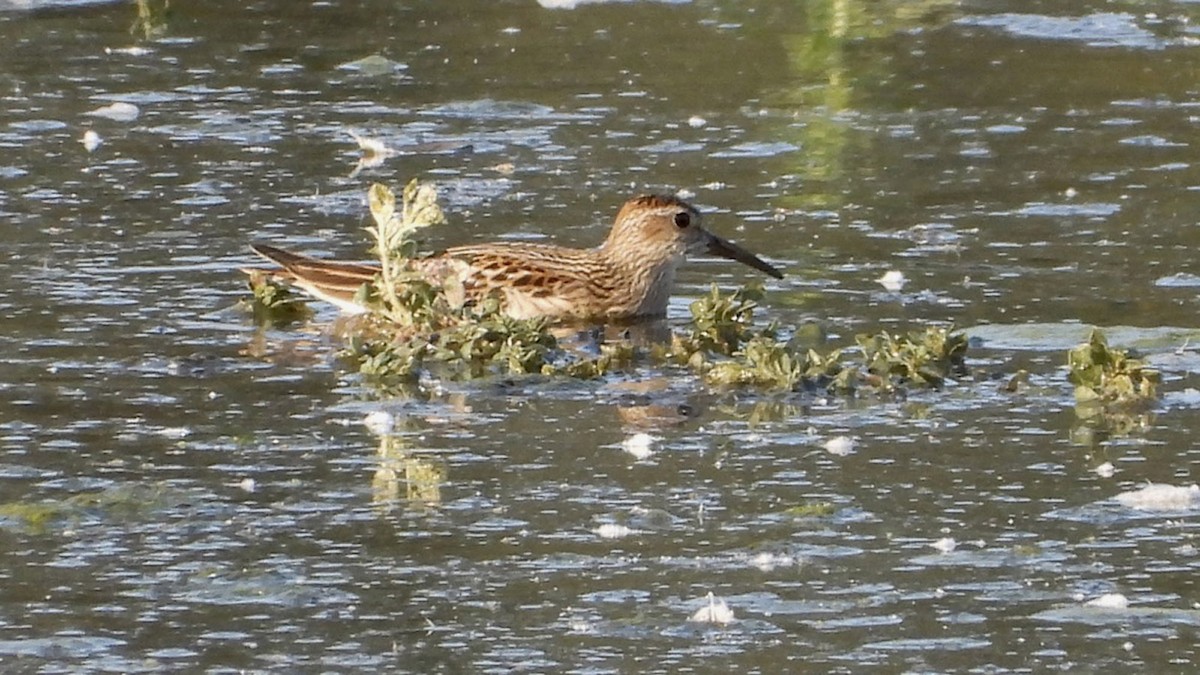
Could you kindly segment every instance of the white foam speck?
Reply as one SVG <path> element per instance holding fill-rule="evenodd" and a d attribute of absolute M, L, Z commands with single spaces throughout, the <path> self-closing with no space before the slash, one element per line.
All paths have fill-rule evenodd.
<path fill-rule="evenodd" d="M 1197 506 L 1200 502 L 1200 487 L 1195 484 L 1186 487 L 1151 483 L 1139 489 L 1120 493 L 1114 498 L 1117 503 L 1132 509 L 1161 511 L 1184 510 Z"/>
<path fill-rule="evenodd" d="M 653 455 L 655 450 L 656 439 L 648 434 L 639 432 L 632 435 L 623 440 L 621 446 L 623 450 L 639 460 L 643 460 Z"/>
<path fill-rule="evenodd" d="M 626 537 L 635 533 L 636 531 L 624 525 L 613 523 L 606 523 L 596 528 L 592 531 L 598 536 L 605 539 L 617 539 Z"/>
<path fill-rule="evenodd" d="M 846 436 L 836 436 L 826 441 L 823 446 L 825 450 L 831 454 L 838 456 L 847 456 L 854 452 L 856 443 L 853 438 Z"/>
<path fill-rule="evenodd" d="M 942 553 L 949 553 L 954 551 L 957 546 L 957 542 L 952 538 L 946 537 L 937 540 L 929 545 Z"/>
<path fill-rule="evenodd" d="M 781 567 L 788 567 L 794 565 L 796 562 L 795 558 L 789 555 L 766 552 L 761 552 L 749 559 L 750 565 L 764 572 L 769 572 Z"/>
<path fill-rule="evenodd" d="M 906 285 L 907 279 L 903 273 L 897 270 L 890 270 L 876 280 L 879 283 L 887 290 L 891 292 L 898 292 Z"/>
<path fill-rule="evenodd" d="M 118 54 L 138 57 L 148 55 L 152 53 L 150 49 L 138 46 L 130 46 L 132 47 L 114 48 L 105 47 L 105 53 L 109 55 Z"/>
<path fill-rule="evenodd" d="M 1095 598 L 1085 603 L 1087 606 L 1111 609 L 1123 609 L 1129 607 L 1129 601 L 1123 594 L 1117 593 L 1108 593 Z"/>
<path fill-rule="evenodd" d="M 123 102 L 115 102 L 109 105 L 101 107 L 85 113 L 90 116 L 99 117 L 121 122 L 131 122 L 137 119 L 140 114 L 140 109 L 134 104 Z"/>
<path fill-rule="evenodd" d="M 362 420 L 364 425 L 373 433 L 381 436 L 389 434 L 394 430 L 395 424 L 395 416 L 388 412 L 380 410 L 376 410 L 366 415 Z"/>
<path fill-rule="evenodd" d="M 595 626 L 590 622 L 582 620 L 571 621 L 569 625 L 569 630 L 571 633 L 582 634 L 588 634 L 596 632 Z"/>
<path fill-rule="evenodd" d="M 83 135 L 81 142 L 87 152 L 94 152 L 103 142 L 103 141 L 99 134 L 93 130 L 89 129 Z"/>
<path fill-rule="evenodd" d="M 192 433 L 189 427 L 169 427 L 161 429 L 158 433 L 162 436 L 173 439 L 182 439 L 187 437 Z"/>

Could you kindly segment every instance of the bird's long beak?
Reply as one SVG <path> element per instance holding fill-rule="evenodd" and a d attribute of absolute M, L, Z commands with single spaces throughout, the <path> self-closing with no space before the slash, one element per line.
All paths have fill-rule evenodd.
<path fill-rule="evenodd" d="M 780 271 L 751 252 L 731 242 L 713 234 L 709 233 L 709 237 L 705 251 L 710 254 L 739 262 L 756 269 L 776 279 L 782 279 L 783 275 Z"/>

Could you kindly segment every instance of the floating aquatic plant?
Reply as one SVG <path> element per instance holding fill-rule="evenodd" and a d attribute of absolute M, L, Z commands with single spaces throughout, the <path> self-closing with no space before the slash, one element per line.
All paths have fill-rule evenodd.
<path fill-rule="evenodd" d="M 752 339 L 733 355 L 739 358 L 714 364 L 704 375 L 709 383 L 724 385 L 746 385 L 785 390 L 791 390 L 804 378 L 806 362 L 802 355 L 798 358 L 787 349 L 786 345 L 764 337 L 757 337 Z"/>
<path fill-rule="evenodd" d="M 1157 397 L 1158 372 L 1145 366 L 1141 360 L 1133 357 L 1125 350 L 1110 347 L 1100 330 L 1093 330 L 1087 342 L 1078 345 L 1068 352 L 1069 381 L 1075 385 L 1076 414 L 1087 425 L 1100 426 L 1118 435 L 1125 435 L 1148 425 L 1146 411 Z"/>
<path fill-rule="evenodd" d="M 1069 381 L 1075 385 L 1076 402 L 1083 404 L 1097 403 L 1104 406 L 1117 406 L 1140 405 L 1156 398 L 1156 390 L 1159 377 L 1157 371 L 1147 368 L 1141 360 L 1131 357 L 1127 351 L 1110 347 L 1100 330 L 1092 330 L 1088 341 L 1077 346 L 1068 352 Z"/>
<path fill-rule="evenodd" d="M 665 360 L 687 365 L 703 375 L 710 384 L 725 386 L 752 386 L 784 390 L 793 389 L 807 373 L 809 364 L 806 355 L 798 353 L 777 340 L 777 330 L 774 324 L 758 329 L 754 328 L 754 313 L 763 295 L 762 286 L 755 281 L 730 294 L 722 294 L 715 283 L 708 294 L 693 302 L 690 307 L 692 317 L 686 334 L 675 335 L 669 353 L 661 355 Z"/>
<path fill-rule="evenodd" d="M 763 296 L 763 286 L 758 282 L 753 282 L 728 295 L 723 295 L 714 283 L 709 294 L 693 302 L 690 306 L 692 318 L 685 348 L 725 355 L 731 355 L 738 351 L 743 344 L 757 337 L 774 337 L 774 325 L 756 332 L 753 325 L 754 312 Z"/>
<path fill-rule="evenodd" d="M 831 502 L 815 500 L 816 501 L 808 501 L 786 508 L 782 513 L 787 517 L 793 519 L 803 519 L 826 518 L 833 515 L 837 510 L 836 505 Z"/>
<path fill-rule="evenodd" d="M 896 384 L 914 384 L 939 388 L 950 374 L 965 372 L 964 356 L 967 349 L 967 340 L 965 334 L 944 328 L 930 327 L 922 331 L 911 332 L 906 336 L 894 336 L 886 332 L 856 336 L 856 341 L 862 353 L 866 372 L 881 379 L 880 386 L 890 388 Z"/>
<path fill-rule="evenodd" d="M 397 213 L 395 195 L 385 185 L 373 184 L 368 193 L 368 203 L 374 222 L 367 230 L 375 241 L 373 251 L 380 263 L 380 272 L 376 283 L 363 285 L 358 300 L 365 300 L 374 315 L 395 327 L 424 329 L 437 327 L 443 318 L 450 319 L 451 294 L 440 294 L 428 280 L 411 269 L 407 262 L 416 255 L 417 245 L 412 236 L 418 229 L 445 222 L 445 217 L 437 203 L 436 192 L 432 186 L 420 183 L 414 179 L 404 188 L 402 209 Z"/>
<path fill-rule="evenodd" d="M 714 286 L 710 294 L 691 305 L 692 319 L 689 334 L 675 337 L 668 360 L 687 365 L 703 375 L 710 384 L 722 386 L 747 386 L 777 390 L 819 389 L 838 394 L 852 394 L 863 386 L 886 393 L 903 386 L 939 387 L 950 374 L 965 372 L 964 359 L 967 343 L 965 334 L 946 328 L 932 327 L 904 336 L 895 336 L 885 333 L 856 337 L 862 363 L 847 362 L 848 350 L 835 350 L 823 355 L 814 349 L 803 349 L 792 341 L 779 341 L 775 324 L 759 329 L 754 328 L 754 313 L 762 289 L 750 286 L 725 296 Z"/>
<path fill-rule="evenodd" d="M 286 285 L 273 279 L 267 272 L 256 270 L 249 270 L 248 284 L 252 294 L 251 299 L 240 303 L 249 309 L 256 324 L 278 327 L 307 320 L 312 316 L 313 312 L 302 297 Z"/>
<path fill-rule="evenodd" d="M 378 388 L 387 389 L 415 381 L 423 370 L 433 371 L 437 376 L 453 379 L 476 378 L 492 374 L 520 374 L 544 372 L 557 354 L 557 341 L 549 331 L 549 322 L 543 319 L 517 320 L 502 313 L 498 299 L 490 298 L 468 306 L 461 271 L 450 260 L 441 278 L 432 280 L 413 271 L 407 262 L 418 253 L 413 234 L 421 228 L 446 222 L 432 186 L 412 180 L 403 191 L 401 209 L 397 209 L 394 194 L 383 185 L 372 185 L 368 199 L 374 222 L 368 230 L 375 242 L 374 251 L 380 263 L 380 272 L 373 283 L 363 285 L 357 299 L 371 310 L 339 353 Z"/>

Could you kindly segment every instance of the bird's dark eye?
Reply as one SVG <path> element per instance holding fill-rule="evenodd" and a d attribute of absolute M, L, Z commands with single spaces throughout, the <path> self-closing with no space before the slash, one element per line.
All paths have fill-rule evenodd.
<path fill-rule="evenodd" d="M 687 212 L 680 212 L 675 214 L 674 219 L 674 224 L 681 229 L 689 227 L 691 223 L 691 215 Z"/>

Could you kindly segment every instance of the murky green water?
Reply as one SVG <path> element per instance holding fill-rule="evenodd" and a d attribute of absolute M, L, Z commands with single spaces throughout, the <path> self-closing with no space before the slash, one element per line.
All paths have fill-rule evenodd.
<path fill-rule="evenodd" d="M 408 672 L 853 671 L 1186 670 L 1195 659 L 1200 626 L 1196 500 L 1154 508 L 1112 498 L 1152 482 L 1188 488 L 1200 474 L 1197 227 L 1200 7 L 1184 2 L 1146 4 L 609 2 L 555 9 L 528 2 L 182 3 L 137 25 L 135 5 L 80 2 L 31 11 L 0 1 L 0 304 L 4 376 L 0 380 L 0 663 L 6 671 L 377 670 Z M 438 182 L 453 224 L 430 234 L 432 247 L 509 237 L 594 245 L 624 198 L 649 190 L 686 190 L 715 230 L 769 256 L 789 277 L 768 285 L 766 320 L 823 323 L 837 347 L 858 332 L 948 322 L 973 328 L 972 378 L 898 400 L 851 400 L 711 391 L 687 375 L 646 372 L 594 382 L 429 383 L 427 397 L 380 401 L 335 364 L 324 310 L 315 326 L 261 333 L 236 308 L 251 240 L 269 240 L 321 255 L 363 256 L 366 186 L 417 176 Z M 1090 324 L 1110 327 L 1113 344 L 1138 345 L 1163 372 L 1163 403 L 1114 432 L 1078 421 L 1061 364 Z M 732 288 L 755 274 L 725 261 L 699 260 L 686 267 L 669 319 L 677 324 L 712 280 Z M 352 133 L 378 138 L 398 152 L 379 165 L 363 167 Z M 726 625 L 690 621 L 714 593 L 736 618 Z M 895 293 L 875 281 L 891 269 L 909 280 Z M 1030 384 L 1011 394 L 1000 385 L 1024 367 Z M 393 424 L 382 439 L 363 420 Z"/>

